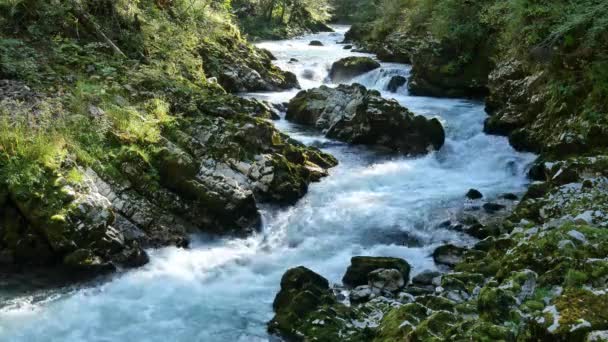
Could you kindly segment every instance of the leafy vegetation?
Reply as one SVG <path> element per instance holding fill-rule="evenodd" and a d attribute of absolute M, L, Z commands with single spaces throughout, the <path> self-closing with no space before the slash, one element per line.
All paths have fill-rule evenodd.
<path fill-rule="evenodd" d="M 328 0 L 235 0 L 231 2 L 235 14 L 244 31 L 248 33 L 252 39 L 273 39 L 290 37 L 308 32 L 331 31 L 329 27 L 324 24 L 330 17 L 331 6 Z"/>

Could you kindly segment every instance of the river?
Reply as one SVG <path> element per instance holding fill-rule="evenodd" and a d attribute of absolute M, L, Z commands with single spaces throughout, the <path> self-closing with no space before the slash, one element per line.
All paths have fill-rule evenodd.
<path fill-rule="evenodd" d="M 440 151 L 418 158 L 397 157 L 369 148 L 351 146 L 327 139 L 317 132 L 280 120 L 275 122 L 278 128 L 304 143 L 318 146 L 337 157 L 340 163 L 325 179 L 310 186 L 308 194 L 294 206 L 284 208 L 262 207 L 263 231 L 246 238 L 224 238 L 211 241 L 194 238 L 191 249 L 166 248 L 150 251 L 151 262 L 142 268 L 116 275 L 110 279 L 90 286 L 48 291 L 12 298 L 0 307 L 0 341 L 160 341 L 269 341 L 265 323 L 273 316 L 271 303 L 278 290 L 281 276 L 290 267 L 304 265 L 338 284 L 352 255 L 374 255 L 403 257 L 413 266 L 413 273 L 436 268 L 430 255 L 435 247 L 443 243 L 467 244 L 474 242 L 471 238 L 453 231 L 437 228 L 438 224 L 463 209 L 465 192 L 470 188 L 477 188 L 489 199 L 506 192 L 522 192 L 527 184 L 526 169 L 535 155 L 518 153 L 511 148 L 505 138 L 485 135 L 482 131 L 485 115 L 482 102 L 458 99 L 443 99 L 409 96 L 404 85 L 395 94 L 383 90 L 392 75 L 409 75 L 410 66 L 384 62 L 381 67 L 352 81 L 381 91 L 385 97 L 394 98 L 415 113 L 439 118 L 446 131 L 446 143 Z M 322 33 L 289 40 L 259 43 L 278 57 L 276 64 L 297 74 L 304 89 L 323 84 L 332 62 L 350 55 L 366 55 L 345 50 L 339 44 L 347 27 L 336 25 L 336 33 Z M 246 95 L 277 102 L 288 101 L 297 91 Z M 312 39 L 323 41 L 323 47 L 307 46 Z"/>

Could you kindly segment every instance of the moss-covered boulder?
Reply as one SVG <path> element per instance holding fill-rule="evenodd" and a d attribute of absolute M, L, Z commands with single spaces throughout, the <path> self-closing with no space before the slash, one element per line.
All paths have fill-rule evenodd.
<path fill-rule="evenodd" d="M 251 45 L 241 38 L 238 33 L 234 31 L 233 35 L 228 35 L 220 42 L 208 38 L 200 47 L 199 52 L 205 66 L 205 72 L 208 77 L 215 77 L 220 85 L 229 92 L 262 91 L 274 91 L 283 89 L 300 88 L 297 78 L 293 73 L 282 70 L 272 64 L 272 59 L 266 52 Z M 235 30 L 227 25 L 226 30 L 231 33 Z"/>
<path fill-rule="evenodd" d="M 436 118 L 430 119 L 415 115 L 395 101 L 382 98 L 379 92 L 367 89 L 359 84 L 352 85 L 340 85 L 336 88 L 331 88 L 324 86 L 300 92 L 289 103 L 286 118 L 294 122 L 314 126 L 319 129 L 325 131 L 328 137 L 354 144 L 361 144 L 381 146 L 400 153 L 415 155 L 424 154 L 442 147 L 445 139 L 445 134 L 441 124 Z"/>
<path fill-rule="evenodd" d="M 409 280 L 409 275 L 411 268 L 409 264 L 405 260 L 397 258 L 385 257 L 356 256 L 351 258 L 351 263 L 342 279 L 343 283 L 348 286 L 353 287 L 368 284 L 369 277 L 371 272 L 381 269 L 394 269 L 400 272 L 406 284 Z"/>
<path fill-rule="evenodd" d="M 325 278 L 302 266 L 288 270 L 281 279 L 281 289 L 275 298 L 273 305 L 275 315 L 268 325 L 269 332 L 279 335 L 290 341 L 297 341 L 304 340 L 305 336 L 304 334 L 310 327 L 311 322 L 310 317 L 319 309 L 324 306 L 329 306 L 336 303 L 336 299 L 329 287 L 329 283 Z"/>
<path fill-rule="evenodd" d="M 329 78 L 335 83 L 347 81 L 357 76 L 378 68 L 380 67 L 380 64 L 376 61 L 368 57 L 361 57 L 351 56 L 339 60 L 333 63 L 329 72 Z"/>

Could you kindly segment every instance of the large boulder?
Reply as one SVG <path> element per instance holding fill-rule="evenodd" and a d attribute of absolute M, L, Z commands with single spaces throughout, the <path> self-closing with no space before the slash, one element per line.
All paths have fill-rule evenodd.
<path fill-rule="evenodd" d="M 273 306 L 275 315 L 268 324 L 268 329 L 270 333 L 277 334 L 289 341 L 297 341 L 302 340 L 299 332 L 302 328 L 302 326 L 307 324 L 308 317 L 322 306 L 334 304 L 336 301 L 335 297 L 329 287 L 329 283 L 326 279 L 305 267 L 300 266 L 288 270 L 283 276 L 281 280 L 281 289 L 274 299 Z"/>
<path fill-rule="evenodd" d="M 260 91 L 275 91 L 284 89 L 299 88 L 297 78 L 293 73 L 282 70 L 272 64 L 273 56 L 264 50 L 256 48 L 237 38 L 233 40 L 227 40 L 225 45 L 211 44 L 201 44 L 200 51 L 206 76 L 216 78 L 218 82 L 226 91 L 233 92 Z"/>
<path fill-rule="evenodd" d="M 409 281 L 409 276 L 411 268 L 409 264 L 404 260 L 399 258 L 387 257 L 356 256 L 351 258 L 351 264 L 348 268 L 342 280 L 345 286 L 356 287 L 362 285 L 366 285 L 369 283 L 372 285 L 380 283 L 384 284 L 383 287 L 390 282 L 390 287 L 397 289 Z M 395 279 L 392 273 L 385 270 L 396 270 L 400 272 L 402 279 Z M 387 281 L 390 277 L 391 281 Z"/>
<path fill-rule="evenodd" d="M 328 137 L 354 144 L 361 144 L 382 146 L 403 154 L 419 155 L 441 148 L 445 139 L 445 134 L 442 126 L 438 120 L 415 115 L 395 101 L 382 98 L 379 92 L 367 89 L 358 83 L 351 85 L 339 85 L 336 89 L 324 86 L 300 92 L 289 102 L 286 119 L 297 123 L 314 126 L 318 129 L 325 131 Z"/>
<path fill-rule="evenodd" d="M 357 76 L 378 68 L 380 67 L 380 64 L 376 61 L 368 57 L 363 57 L 351 56 L 338 60 L 332 64 L 329 74 L 329 78 L 336 83 L 347 81 Z"/>

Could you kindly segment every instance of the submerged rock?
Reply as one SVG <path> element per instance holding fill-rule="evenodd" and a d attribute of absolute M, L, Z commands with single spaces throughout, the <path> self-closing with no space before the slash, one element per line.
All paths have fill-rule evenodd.
<path fill-rule="evenodd" d="M 476 199 L 481 199 L 483 196 L 483 194 L 479 191 L 475 189 L 469 189 L 465 196 L 467 197 L 467 198 L 475 200 Z"/>
<path fill-rule="evenodd" d="M 361 57 L 351 56 L 339 60 L 333 63 L 329 73 L 329 77 L 334 83 L 338 83 L 349 80 L 357 76 L 378 68 L 380 67 L 380 63 L 368 57 Z"/>
<path fill-rule="evenodd" d="M 394 93 L 395 92 L 402 86 L 406 84 L 407 80 L 405 77 L 397 75 L 392 77 L 391 78 L 387 86 L 387 90 Z"/>
<path fill-rule="evenodd" d="M 286 119 L 301 124 L 311 125 L 326 132 L 328 137 L 354 144 L 362 144 L 383 146 L 399 153 L 417 155 L 441 148 L 445 139 L 445 134 L 439 121 L 434 118 L 429 120 L 422 116 L 416 116 L 393 100 L 388 100 L 381 97 L 379 92 L 367 89 L 359 84 L 352 85 L 340 85 L 336 88 L 331 88 L 324 86 L 300 92 L 289 102 Z"/>
<path fill-rule="evenodd" d="M 311 42 L 310 40 L 309 46 L 324 46 L 324 45 L 321 41 L 317 40 L 312 40 Z"/>

